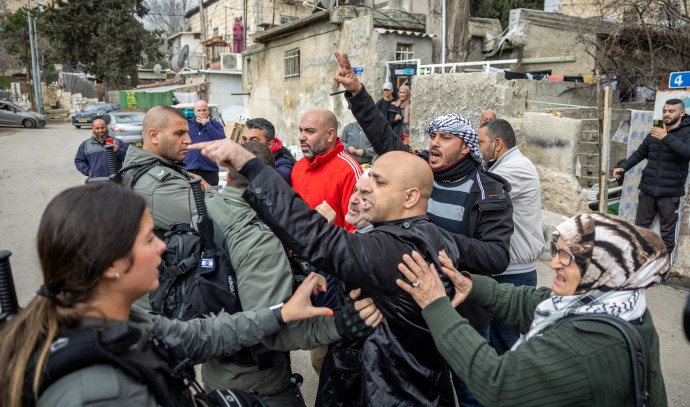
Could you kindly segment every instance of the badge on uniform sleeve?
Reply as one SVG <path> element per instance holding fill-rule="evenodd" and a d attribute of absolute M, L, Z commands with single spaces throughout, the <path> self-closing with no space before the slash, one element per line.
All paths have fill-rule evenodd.
<path fill-rule="evenodd" d="M 201 261 L 201 268 L 212 269 L 214 268 L 214 259 L 212 258 L 202 258 Z"/>

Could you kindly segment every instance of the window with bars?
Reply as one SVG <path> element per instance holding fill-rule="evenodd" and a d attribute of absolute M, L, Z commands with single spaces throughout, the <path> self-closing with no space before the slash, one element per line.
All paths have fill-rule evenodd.
<path fill-rule="evenodd" d="M 284 52 L 284 80 L 296 79 L 300 77 L 300 49 L 294 49 Z"/>
<path fill-rule="evenodd" d="M 299 17 L 289 16 L 280 16 L 280 24 L 285 24 L 299 19 Z"/>
<path fill-rule="evenodd" d="M 395 60 L 398 61 L 413 59 L 413 44 L 397 43 Z"/>

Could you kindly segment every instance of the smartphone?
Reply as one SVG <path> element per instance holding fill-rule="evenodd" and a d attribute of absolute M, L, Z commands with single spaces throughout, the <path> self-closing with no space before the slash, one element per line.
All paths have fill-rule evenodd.
<path fill-rule="evenodd" d="M 113 138 L 106 138 L 106 144 L 114 144 Z"/>
<path fill-rule="evenodd" d="M 664 128 L 664 124 L 663 120 L 653 120 L 653 127 Z"/>

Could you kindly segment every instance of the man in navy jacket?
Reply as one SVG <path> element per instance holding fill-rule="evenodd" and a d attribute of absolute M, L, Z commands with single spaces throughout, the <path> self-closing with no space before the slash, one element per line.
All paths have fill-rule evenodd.
<path fill-rule="evenodd" d="M 75 157 L 75 165 L 78 170 L 86 176 L 93 177 L 106 177 L 110 175 L 105 146 L 109 135 L 108 129 L 106 123 L 101 119 L 94 119 L 92 126 L 93 133 L 92 137 L 82 142 Z M 118 170 L 121 168 L 127 151 L 127 144 L 116 138 L 113 138 L 115 156 Z"/>
<path fill-rule="evenodd" d="M 209 117 L 209 108 L 207 102 L 200 100 L 196 102 L 194 110 L 195 114 L 193 117 L 188 119 L 189 135 L 193 143 L 217 140 L 226 138 L 222 124 Z M 218 185 L 219 181 L 218 173 L 219 169 L 218 165 L 202 155 L 197 151 L 188 151 L 184 160 L 185 169 L 189 172 L 199 175 L 207 182 L 211 185 Z"/>

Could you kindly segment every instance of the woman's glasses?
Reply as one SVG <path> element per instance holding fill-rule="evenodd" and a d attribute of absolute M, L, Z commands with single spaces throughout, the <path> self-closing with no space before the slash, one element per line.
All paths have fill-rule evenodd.
<path fill-rule="evenodd" d="M 551 241 L 551 245 L 550 250 L 552 256 L 558 255 L 558 258 L 561 264 L 565 266 L 570 266 L 575 259 L 575 256 L 570 252 L 568 250 L 559 248 L 559 247 L 555 241 Z"/>

